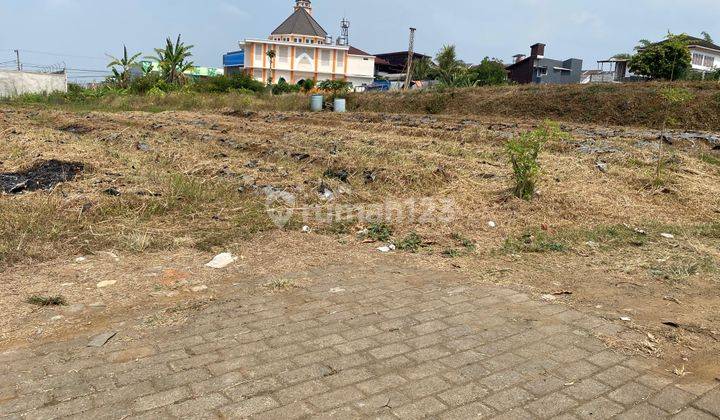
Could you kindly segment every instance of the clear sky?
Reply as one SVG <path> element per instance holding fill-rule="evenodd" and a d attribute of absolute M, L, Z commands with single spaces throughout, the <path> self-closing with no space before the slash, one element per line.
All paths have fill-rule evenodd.
<path fill-rule="evenodd" d="M 407 49 L 408 26 L 418 27 L 416 48 L 418 52 L 434 55 L 443 44 L 456 44 L 461 58 L 469 62 L 479 62 L 484 56 L 497 57 L 508 63 L 514 53 L 529 53 L 529 46 L 536 42 L 547 43 L 546 56 L 562 59 L 573 57 L 585 59 L 585 68 L 595 68 L 597 60 L 622 52 L 630 52 L 640 38 L 659 39 L 668 31 L 698 35 L 702 30 L 710 33 L 720 43 L 720 0 L 380 0 L 313 0 L 316 20 L 332 35 L 338 35 L 340 18 L 346 15 L 351 22 L 351 44 L 370 53 L 390 52 Z M 70 68 L 94 70 L 105 69 L 105 54 L 120 55 L 124 43 L 133 51 L 148 54 L 163 44 L 165 37 L 181 33 L 186 41 L 194 45 L 195 64 L 205 66 L 221 66 L 221 54 L 237 47 L 237 41 L 246 38 L 264 38 L 292 12 L 294 0 L 0 0 L 0 64 L 14 59 L 13 48 L 22 50 L 22 61 L 31 65 L 49 65 L 62 61 Z"/>

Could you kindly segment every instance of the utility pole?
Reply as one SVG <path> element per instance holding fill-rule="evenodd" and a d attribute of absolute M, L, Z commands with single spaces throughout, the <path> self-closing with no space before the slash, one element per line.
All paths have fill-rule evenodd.
<path fill-rule="evenodd" d="M 410 27 L 410 36 L 408 52 L 408 57 L 406 67 L 406 78 L 404 88 L 404 90 L 408 90 L 412 81 L 412 76 L 414 56 L 414 50 L 415 36 L 416 28 Z"/>
<path fill-rule="evenodd" d="M 20 58 L 20 53 L 19 49 L 15 49 L 14 52 L 16 53 L 16 57 L 17 69 L 19 71 L 23 70 L 22 69 Z"/>

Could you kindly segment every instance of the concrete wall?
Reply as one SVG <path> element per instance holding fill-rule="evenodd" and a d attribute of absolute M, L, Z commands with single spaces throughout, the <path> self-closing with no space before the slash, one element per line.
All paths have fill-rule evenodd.
<path fill-rule="evenodd" d="M 50 74 L 12 71 L 6 71 L 2 70 L 0 73 L 0 97 L 10 97 L 23 94 L 32 93 L 51 93 L 56 91 L 67 92 L 67 78 L 66 74 Z"/>
<path fill-rule="evenodd" d="M 542 75 L 538 74 L 536 69 L 534 79 L 534 83 L 547 84 L 575 84 L 580 83 L 582 76 L 582 67 L 583 61 L 579 59 L 570 59 L 563 61 L 544 58 L 539 58 L 536 62 L 536 68 L 546 68 L 546 74 Z M 570 71 L 561 70 L 559 69 L 567 69 Z"/>

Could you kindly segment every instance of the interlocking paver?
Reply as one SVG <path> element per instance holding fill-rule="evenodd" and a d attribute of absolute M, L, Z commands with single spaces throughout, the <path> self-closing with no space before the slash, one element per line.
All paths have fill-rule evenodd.
<path fill-rule="evenodd" d="M 701 399 L 695 403 L 696 407 L 701 409 L 716 416 L 720 417 L 720 390 L 717 389 L 707 394 Z"/>
<path fill-rule="evenodd" d="M 529 300 L 527 295 L 496 286 L 456 281 L 452 274 L 423 272 L 408 268 L 374 267 L 360 273 L 345 274 L 340 267 L 317 272 L 308 287 L 279 293 L 249 295 L 242 299 L 219 302 L 198 311 L 185 324 L 112 341 L 100 349 L 85 348 L 86 336 L 23 350 L 0 353 L 0 414 L 33 418 L 193 418 L 222 416 L 229 418 L 421 418 L 539 418 L 655 418 L 675 415 L 677 419 L 720 417 L 720 384 L 678 378 L 657 367 L 655 360 L 618 354 L 593 336 L 593 331 L 618 333 L 624 328 L 561 305 Z M 345 292 L 329 293 L 340 286 Z"/>
<path fill-rule="evenodd" d="M 559 392 L 556 392 L 541 398 L 533 402 L 528 404 L 525 408 L 540 418 L 547 418 L 556 416 L 578 405 L 577 402 L 571 398 Z"/>
<path fill-rule="evenodd" d="M 580 418 L 587 419 L 597 419 L 601 420 L 605 419 L 609 419 L 623 412 L 624 408 L 620 405 L 603 397 L 601 397 L 588 402 L 577 409 L 576 413 Z"/>

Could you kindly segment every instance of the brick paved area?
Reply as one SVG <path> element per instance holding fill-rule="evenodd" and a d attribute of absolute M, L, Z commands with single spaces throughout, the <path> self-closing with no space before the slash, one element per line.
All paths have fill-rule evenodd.
<path fill-rule="evenodd" d="M 310 287 L 235 297 L 194 313 L 185 325 L 153 332 L 146 337 L 132 338 L 122 331 L 103 348 L 87 348 L 88 337 L 0 354 L 0 415 L 21 418 L 243 418 L 247 417 L 291 419 L 304 417 L 343 418 L 481 418 L 660 418 L 702 419 L 720 417 L 720 390 L 717 383 L 675 383 L 679 378 L 657 369 L 652 360 L 623 356 L 607 349 L 595 334 L 613 335 L 622 328 L 562 306 L 537 302 L 509 289 L 457 280 L 450 275 L 403 268 L 351 269 L 317 272 Z"/>

